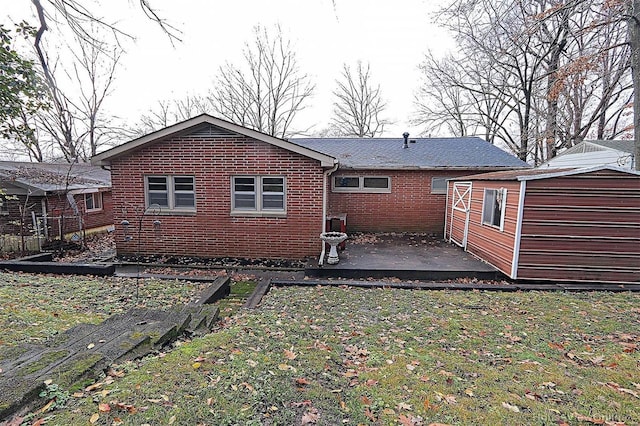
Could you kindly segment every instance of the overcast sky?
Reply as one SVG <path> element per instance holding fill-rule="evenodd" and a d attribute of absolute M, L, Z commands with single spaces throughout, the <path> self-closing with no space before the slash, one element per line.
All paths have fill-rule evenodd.
<path fill-rule="evenodd" d="M 332 94 L 343 63 L 354 64 L 359 60 L 370 63 L 373 80 L 380 84 L 383 96 L 388 102 L 387 115 L 397 123 L 385 129 L 385 136 L 399 136 L 406 130 L 416 137 L 422 129 L 412 127 L 409 122 L 413 107 L 413 94 L 418 86 L 419 74 L 417 67 L 428 48 L 440 55 L 453 48 L 450 38 L 432 22 L 432 13 L 443 0 L 391 0 L 234 0 L 225 2 L 206 0 L 149 0 L 159 13 L 182 31 L 182 42 L 173 46 L 160 30 L 145 18 L 134 0 L 104 0 L 100 7 L 88 0 L 87 6 L 107 19 L 118 20 L 121 27 L 136 36 L 135 42 L 126 43 L 127 52 L 117 73 L 115 86 L 107 105 L 109 109 L 133 123 L 159 100 L 178 99 L 187 95 L 204 94 L 212 87 L 217 69 L 227 61 L 239 63 L 244 43 L 252 39 L 252 28 L 258 24 L 270 28 L 279 23 L 292 42 L 302 71 L 310 75 L 317 88 L 306 110 L 295 121 L 293 127 L 299 129 L 313 126 L 317 130 L 326 127 L 331 115 Z M 10 0 L 4 23 L 26 19 L 35 24 L 31 2 L 27 0 Z"/>

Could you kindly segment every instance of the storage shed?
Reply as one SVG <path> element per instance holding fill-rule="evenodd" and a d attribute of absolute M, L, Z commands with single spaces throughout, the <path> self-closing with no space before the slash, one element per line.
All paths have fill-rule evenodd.
<path fill-rule="evenodd" d="M 539 169 L 495 172 L 452 179 L 448 182 L 447 207 L 445 222 L 445 239 L 461 246 L 467 251 L 497 268 L 512 279 L 622 283 L 640 283 L 640 173 L 611 166 L 600 166 L 587 169 Z"/>

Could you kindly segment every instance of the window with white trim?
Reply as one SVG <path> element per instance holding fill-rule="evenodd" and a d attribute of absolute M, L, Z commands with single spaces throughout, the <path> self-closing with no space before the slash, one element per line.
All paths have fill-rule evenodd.
<path fill-rule="evenodd" d="M 145 194 L 147 207 L 156 206 L 166 210 L 183 211 L 195 211 L 195 180 L 194 176 L 166 176 L 145 176 Z"/>
<path fill-rule="evenodd" d="M 90 193 L 84 194 L 85 211 L 89 212 L 102 210 L 103 206 L 102 201 L 102 193 L 98 192 Z"/>
<path fill-rule="evenodd" d="M 432 177 L 431 184 L 431 193 L 434 194 L 446 194 L 447 192 L 447 178 L 445 177 Z"/>
<path fill-rule="evenodd" d="M 482 216 L 482 224 L 499 228 L 502 231 L 504 227 L 504 222 L 506 202 L 507 191 L 505 188 L 495 189 L 490 189 L 484 188 L 484 194 Z"/>
<path fill-rule="evenodd" d="M 378 192 L 387 193 L 391 192 L 391 178 L 387 176 L 334 176 L 332 183 L 332 188 L 334 192 L 368 192 L 373 193 Z"/>
<path fill-rule="evenodd" d="M 234 176 L 232 179 L 232 212 L 237 213 L 283 213 L 286 211 L 285 196 L 286 185 L 285 178 L 280 176 Z"/>

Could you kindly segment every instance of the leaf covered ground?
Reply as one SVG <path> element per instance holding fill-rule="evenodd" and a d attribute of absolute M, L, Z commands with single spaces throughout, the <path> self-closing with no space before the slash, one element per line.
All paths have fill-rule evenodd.
<path fill-rule="evenodd" d="M 40 414 L 49 424 L 154 425 L 158 424 L 203 425 L 424 425 L 435 424 L 470 425 L 588 425 L 593 424 L 640 425 L 640 295 L 628 293 L 491 292 L 372 290 L 341 287 L 273 288 L 256 311 L 241 311 L 224 322 L 216 332 L 178 345 L 171 351 L 117 367 L 97 383 L 72 397 L 65 409 Z"/>
<path fill-rule="evenodd" d="M 0 359 L 23 343 L 40 344 L 48 338 L 81 323 L 99 323 L 112 314 L 122 313 L 133 307 L 161 308 L 186 303 L 202 291 L 204 284 L 181 281 L 163 281 L 148 279 L 139 280 L 114 277 L 99 278 L 95 277 L 40 275 L 11 273 L 0 273 L 0 351 Z"/>

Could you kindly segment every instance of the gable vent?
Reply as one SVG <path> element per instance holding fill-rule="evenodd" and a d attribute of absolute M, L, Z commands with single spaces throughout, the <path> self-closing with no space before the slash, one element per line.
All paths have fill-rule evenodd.
<path fill-rule="evenodd" d="M 238 136 L 238 135 L 225 129 L 211 125 L 212 124 L 206 124 L 199 127 L 189 134 L 190 137 L 199 138 L 210 138 L 223 137 Z"/>

